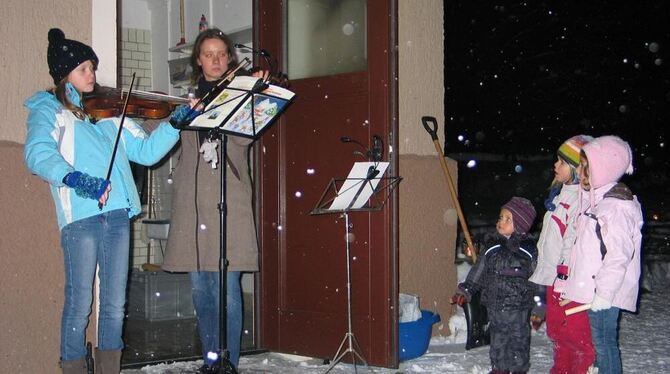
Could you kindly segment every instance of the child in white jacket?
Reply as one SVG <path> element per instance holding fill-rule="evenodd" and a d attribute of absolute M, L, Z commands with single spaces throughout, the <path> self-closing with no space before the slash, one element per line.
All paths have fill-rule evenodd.
<path fill-rule="evenodd" d="M 595 139 L 583 147 L 579 166 L 580 183 L 583 188 L 580 213 L 577 222 L 577 239 L 571 250 L 569 265 L 570 273 L 566 283 L 564 298 L 583 304 L 590 303 L 589 317 L 593 341 L 596 351 L 596 365 L 600 373 L 615 374 L 622 372 L 617 333 L 620 309 L 636 312 L 640 274 L 642 213 L 640 203 L 625 184 L 618 182 L 624 173 L 633 173 L 632 153 L 628 143 L 615 136 L 604 136 Z"/>
<path fill-rule="evenodd" d="M 567 373 L 586 373 L 589 367 L 595 359 L 595 351 L 592 343 L 588 314 L 581 313 L 570 316 L 565 315 L 566 309 L 576 306 L 576 302 L 561 306 L 559 302 L 567 274 L 568 261 L 571 247 L 576 237 L 575 223 L 579 208 L 579 178 L 577 172 L 582 147 L 594 138 L 584 135 L 577 135 L 567 140 L 558 148 L 556 161 L 554 165 L 554 177 L 549 198 L 545 202 L 546 212 L 543 219 L 542 229 L 538 242 L 538 266 L 529 280 L 539 285 L 546 286 L 546 318 L 547 334 L 553 342 L 554 364 L 550 372 L 552 374 Z"/>

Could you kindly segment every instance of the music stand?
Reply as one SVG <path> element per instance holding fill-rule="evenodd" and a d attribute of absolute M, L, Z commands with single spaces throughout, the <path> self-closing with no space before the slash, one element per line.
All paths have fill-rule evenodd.
<path fill-rule="evenodd" d="M 329 372 L 343 359 L 346 354 L 350 352 L 355 374 L 357 372 L 356 357 L 371 371 L 364 357 L 360 346 L 354 335 L 352 323 L 352 293 L 351 289 L 352 279 L 351 275 L 350 236 L 349 212 L 380 211 L 401 179 L 400 177 L 382 177 L 389 164 L 388 162 L 356 162 L 346 179 L 331 179 L 314 209 L 310 213 L 311 215 L 330 214 L 338 213 L 344 215 L 345 233 L 346 267 L 347 285 L 347 331 L 330 365 L 325 373 Z"/>
<path fill-rule="evenodd" d="M 227 135 L 246 137 L 254 141 L 283 113 L 294 98 L 294 93 L 281 87 L 271 85 L 262 79 L 244 76 L 239 76 L 234 78 L 222 92 L 206 106 L 204 110 L 187 125 L 177 127 L 183 130 L 200 131 L 209 131 L 209 137 L 219 139 L 221 144 L 219 159 L 221 169 L 220 178 L 220 197 L 217 206 L 220 218 L 219 263 L 219 345 L 220 353 L 214 362 L 219 363 L 218 373 L 237 374 L 236 368 L 232 365 L 227 347 L 227 273 L 228 269 L 227 248 L 227 215 L 226 192 Z"/>

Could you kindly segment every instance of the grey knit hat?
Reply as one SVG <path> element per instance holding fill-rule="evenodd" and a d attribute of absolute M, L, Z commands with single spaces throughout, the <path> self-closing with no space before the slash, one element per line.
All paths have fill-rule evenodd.
<path fill-rule="evenodd" d="M 534 207 L 530 201 L 524 198 L 514 196 L 501 207 L 508 210 L 511 212 L 513 219 L 514 231 L 520 234 L 526 234 L 531 227 L 536 217 L 536 212 Z"/>

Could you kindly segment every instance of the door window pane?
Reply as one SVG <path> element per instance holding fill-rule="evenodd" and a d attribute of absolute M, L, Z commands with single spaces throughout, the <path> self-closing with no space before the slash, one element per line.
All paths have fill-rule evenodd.
<path fill-rule="evenodd" d="M 287 60 L 288 74 L 291 79 L 296 79 L 329 75 L 366 70 L 367 66 L 367 43 L 366 0 L 289 0 L 287 6 Z"/>

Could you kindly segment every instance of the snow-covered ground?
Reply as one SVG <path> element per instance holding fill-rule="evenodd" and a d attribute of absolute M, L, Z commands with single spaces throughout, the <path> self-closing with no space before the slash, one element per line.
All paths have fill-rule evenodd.
<path fill-rule="evenodd" d="M 651 293 L 646 293 L 641 296 L 640 306 L 637 314 L 623 313 L 620 326 L 620 344 L 622 352 L 623 368 L 625 373 L 670 373 L 670 319 L 667 314 L 669 303 L 670 291 L 669 287 L 658 287 Z M 461 336 L 455 337 L 432 339 L 428 352 L 421 357 L 401 363 L 399 369 L 372 368 L 368 369 L 358 367 L 360 373 L 372 372 L 377 373 L 454 373 L 483 374 L 489 372 L 488 346 L 465 351 Z M 327 368 L 320 360 L 274 353 L 265 353 L 251 356 L 242 356 L 240 364 L 240 373 L 323 373 Z M 539 330 L 533 332 L 531 350 L 531 368 L 529 373 L 548 373 L 552 363 L 551 345 L 546 335 L 544 325 Z M 124 370 L 122 374 L 164 374 L 193 373 L 203 361 L 196 361 L 148 366 L 140 369 Z M 349 373 L 354 372 L 352 364 L 337 364 L 330 373 Z M 457 317 L 452 323 L 458 326 L 460 322 Z"/>

